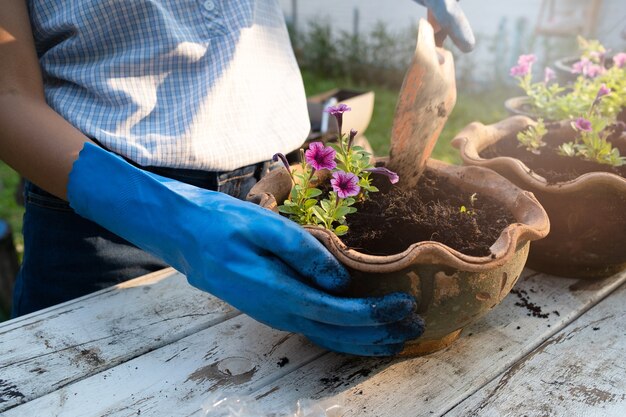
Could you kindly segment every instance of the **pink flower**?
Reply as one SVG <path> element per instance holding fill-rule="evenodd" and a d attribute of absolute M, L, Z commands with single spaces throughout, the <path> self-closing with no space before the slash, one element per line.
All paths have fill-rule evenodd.
<path fill-rule="evenodd" d="M 374 168 L 368 168 L 363 171 L 371 172 L 371 173 L 384 175 L 388 177 L 390 182 L 393 184 L 397 183 L 399 180 L 399 176 L 394 172 L 393 172 L 386 168 L 382 167 L 378 167 Z"/>
<path fill-rule="evenodd" d="M 622 52 L 620 52 L 613 56 L 613 61 L 614 65 L 618 68 L 623 68 L 626 64 L 626 53 Z"/>
<path fill-rule="evenodd" d="M 358 178 L 355 174 L 347 172 L 341 171 L 335 171 L 332 176 L 331 183 L 333 190 L 337 193 L 338 197 L 342 198 L 346 198 L 351 196 L 355 196 L 359 193 L 360 189 L 358 185 Z"/>
<path fill-rule="evenodd" d="M 511 76 L 516 77 L 523 77 L 530 73 L 531 65 L 527 64 L 520 64 L 511 68 L 510 73 Z"/>
<path fill-rule="evenodd" d="M 591 57 L 594 62 L 602 62 L 604 59 L 606 52 L 594 51 L 593 51 L 589 53 Z"/>
<path fill-rule="evenodd" d="M 334 116 L 337 121 L 339 134 L 340 136 L 342 133 L 342 125 L 343 113 L 348 111 L 352 111 L 350 107 L 343 103 L 341 103 L 336 106 L 331 106 L 325 109 L 324 111 Z"/>
<path fill-rule="evenodd" d="M 611 89 L 606 86 L 606 84 L 602 84 L 596 96 L 595 100 L 599 100 L 602 97 L 607 95 L 611 93 Z"/>
<path fill-rule="evenodd" d="M 590 121 L 582 117 L 578 117 L 580 118 L 577 118 L 574 124 L 574 127 L 578 130 L 588 132 L 592 131 L 592 126 Z"/>
<path fill-rule="evenodd" d="M 595 78 L 604 73 L 605 72 L 605 68 L 601 65 L 595 64 L 590 64 L 586 69 L 586 73 L 583 74 L 590 78 Z"/>
<path fill-rule="evenodd" d="M 275 154 L 274 154 L 272 159 L 273 161 L 277 161 L 280 159 L 283 164 L 288 171 L 290 171 L 290 166 L 288 161 L 286 157 L 281 153 L 277 153 Z"/>
<path fill-rule="evenodd" d="M 573 64 L 571 71 L 572 73 L 577 74 L 584 74 L 586 70 L 586 67 L 592 63 L 586 58 L 582 58 L 581 60 Z"/>
<path fill-rule="evenodd" d="M 349 150 L 351 149 L 354 139 L 356 136 L 358 132 L 354 129 L 351 129 L 349 134 L 348 149 Z"/>
<path fill-rule="evenodd" d="M 336 106 L 330 106 L 324 110 L 326 112 L 336 117 L 338 115 L 342 115 L 344 112 L 351 111 L 351 108 L 345 104 L 341 103 Z"/>
<path fill-rule="evenodd" d="M 595 64 L 588 59 L 584 58 L 578 62 L 573 65 L 571 72 L 575 74 L 581 74 L 589 78 L 595 78 L 605 72 L 605 68 L 601 65 Z"/>
<path fill-rule="evenodd" d="M 536 55 L 532 54 L 528 54 L 526 55 L 520 55 L 518 59 L 518 65 L 526 65 L 530 66 L 537 61 Z"/>
<path fill-rule="evenodd" d="M 551 67 L 546 67 L 544 71 L 544 83 L 547 84 L 551 81 L 555 79 L 556 77 L 555 71 L 550 68 Z"/>
<path fill-rule="evenodd" d="M 309 149 L 305 151 L 305 159 L 308 164 L 312 166 L 315 170 L 319 170 L 326 169 L 331 170 L 336 167 L 336 163 L 334 160 L 336 153 L 334 149 L 330 147 L 325 147 L 322 142 L 313 142 L 309 145 Z"/>

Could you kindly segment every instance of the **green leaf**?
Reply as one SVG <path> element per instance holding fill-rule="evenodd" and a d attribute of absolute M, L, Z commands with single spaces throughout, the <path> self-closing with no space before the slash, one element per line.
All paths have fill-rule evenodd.
<path fill-rule="evenodd" d="M 325 199 L 320 202 L 321 207 L 326 213 L 330 212 L 331 206 L 330 202 L 327 200 Z"/>
<path fill-rule="evenodd" d="M 306 198 L 312 198 L 318 196 L 322 194 L 322 192 L 320 189 L 314 188 L 310 188 L 306 190 L 305 195 Z"/>
<path fill-rule="evenodd" d="M 346 234 L 347 233 L 349 229 L 348 226 L 344 225 L 341 225 L 336 228 L 335 228 L 334 232 L 337 236 L 341 236 Z"/>
<path fill-rule="evenodd" d="M 311 209 L 314 215 L 323 223 L 327 222 L 326 221 L 326 216 L 322 209 L 318 206 L 313 206 Z"/>
<path fill-rule="evenodd" d="M 348 214 L 350 210 L 350 208 L 345 206 L 339 206 L 335 211 L 335 218 L 341 218 Z"/>
<path fill-rule="evenodd" d="M 280 213 L 291 214 L 297 214 L 299 210 L 300 209 L 296 206 L 284 205 L 277 206 Z"/>
<path fill-rule="evenodd" d="M 314 199 L 309 199 L 305 201 L 304 206 L 305 210 L 307 210 L 316 205 L 318 201 Z"/>

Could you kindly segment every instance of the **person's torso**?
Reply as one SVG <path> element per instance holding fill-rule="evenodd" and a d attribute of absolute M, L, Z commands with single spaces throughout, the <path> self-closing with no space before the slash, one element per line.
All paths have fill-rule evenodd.
<path fill-rule="evenodd" d="M 212 170 L 226 170 L 268 159 L 275 153 L 291 151 L 304 141 L 309 128 L 304 91 L 280 8 L 274 0 L 28 0 L 35 41 L 43 72 L 46 98 L 50 106 L 85 134 L 98 140 L 106 147 L 143 165 L 163 166 Z"/>

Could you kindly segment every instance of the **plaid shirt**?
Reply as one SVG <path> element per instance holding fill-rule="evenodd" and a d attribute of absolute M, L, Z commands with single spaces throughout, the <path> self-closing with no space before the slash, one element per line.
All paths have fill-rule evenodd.
<path fill-rule="evenodd" d="M 294 57 L 281 9 L 275 0 L 29 0 L 31 22 L 44 79 L 46 99 L 51 107 L 86 135 L 95 138 L 108 148 L 142 165 L 211 170 L 229 170 L 271 158 L 274 153 L 292 151 L 303 142 L 310 129 L 302 80 Z"/>

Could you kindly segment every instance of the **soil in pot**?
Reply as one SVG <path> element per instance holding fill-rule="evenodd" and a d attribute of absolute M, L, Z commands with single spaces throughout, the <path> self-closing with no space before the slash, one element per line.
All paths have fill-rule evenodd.
<path fill-rule="evenodd" d="M 571 139 L 558 135 L 549 133 L 543 138 L 547 145 L 543 147 L 540 154 L 534 154 L 519 146 L 519 143 L 514 135 L 505 138 L 481 151 L 480 156 L 485 159 L 490 159 L 500 156 L 509 156 L 520 160 L 535 173 L 545 178 L 549 185 L 572 180 L 584 174 L 594 172 L 608 172 L 626 178 L 626 165 L 617 167 L 584 160 L 580 158 L 558 155 L 558 147 Z M 621 134 L 621 130 L 609 137 L 609 141 L 619 150 L 621 155 L 626 155 L 626 139 Z"/>
<path fill-rule="evenodd" d="M 365 254 L 384 256 L 402 252 L 414 243 L 425 241 L 437 241 L 464 254 L 474 256 L 491 256 L 490 248 L 505 228 L 516 221 L 509 211 L 494 200 L 486 196 L 478 195 L 473 203 L 471 195 L 449 182 L 447 178 L 436 176 L 432 171 L 424 171 L 416 190 L 404 190 L 400 187 L 390 186 L 388 181 L 380 177 L 374 177 L 374 184 L 381 190 L 365 202 L 356 204 L 357 212 L 348 216 L 349 232 L 340 239 L 349 247 Z M 461 206 L 465 206 L 465 211 L 461 211 Z"/>

